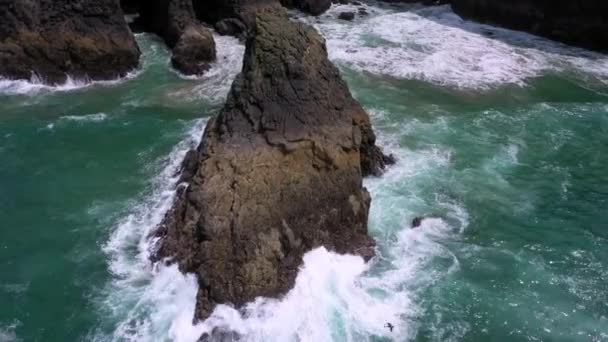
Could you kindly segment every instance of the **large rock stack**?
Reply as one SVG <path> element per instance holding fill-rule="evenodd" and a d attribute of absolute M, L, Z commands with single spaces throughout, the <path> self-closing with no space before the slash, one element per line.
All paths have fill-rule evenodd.
<path fill-rule="evenodd" d="M 259 10 L 252 33 L 247 41 L 243 70 L 234 83 L 225 105 L 219 114 L 209 122 L 198 150 L 190 154 L 182 178 L 190 183 L 182 190 L 157 232 L 160 238 L 156 258 L 168 258 L 178 263 L 182 271 L 197 274 L 200 285 L 195 319 L 206 319 L 218 303 L 230 303 L 238 307 L 258 296 L 280 296 L 292 287 L 304 253 L 318 246 L 323 246 L 341 253 L 354 253 L 369 259 L 374 255 L 374 241 L 366 234 L 370 196 L 361 183 L 365 175 L 379 172 L 389 160 L 375 145 L 375 139 L 367 114 L 352 97 L 338 70 L 328 59 L 323 38 L 310 26 L 289 21 L 285 11 L 275 8 Z"/>

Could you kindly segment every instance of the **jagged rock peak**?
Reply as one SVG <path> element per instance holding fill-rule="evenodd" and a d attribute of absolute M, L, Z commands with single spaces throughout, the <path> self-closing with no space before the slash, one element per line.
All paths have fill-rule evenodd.
<path fill-rule="evenodd" d="M 374 144 L 375 139 L 367 114 L 352 97 L 338 70 L 328 59 L 324 39 L 310 26 L 289 21 L 284 10 L 275 7 L 258 10 L 252 35 L 248 38 L 242 73 L 236 78 L 224 107 L 216 117 L 210 120 L 197 151 L 189 153 L 182 176 L 190 185 L 182 190 L 156 233 L 160 237 L 156 259 L 168 258 L 179 263 L 181 271 L 198 274 L 199 286 L 195 319 L 206 319 L 218 303 L 230 303 L 238 307 L 260 296 L 276 297 L 285 293 L 292 287 L 304 253 L 320 245 L 340 253 L 354 253 L 369 259 L 374 255 L 374 241 L 366 234 L 370 198 L 362 183 L 365 170 L 380 170 L 387 159 Z"/>

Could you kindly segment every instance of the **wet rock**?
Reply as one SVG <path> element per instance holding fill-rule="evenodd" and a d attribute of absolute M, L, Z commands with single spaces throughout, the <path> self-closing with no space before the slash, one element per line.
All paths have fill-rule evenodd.
<path fill-rule="evenodd" d="M 215 43 L 211 32 L 199 25 L 191 25 L 181 35 L 180 39 L 173 49 L 172 64 L 176 69 L 187 75 L 201 75 L 210 68 L 210 62 L 216 60 L 216 54 Z"/>
<path fill-rule="evenodd" d="M 238 19 L 234 18 L 224 19 L 219 21 L 215 24 L 215 28 L 218 33 L 222 35 L 228 35 L 237 37 L 243 35 L 247 29 L 244 23 Z"/>
<path fill-rule="evenodd" d="M 293 285 L 304 253 L 320 246 L 342 253 L 358 254 L 368 260 L 374 255 L 374 240 L 367 235 L 368 214 L 371 198 L 362 184 L 362 177 L 384 167 L 383 154 L 376 145 L 368 115 L 359 103 L 353 99 L 337 68 L 329 61 L 323 38 L 312 28 L 302 23 L 289 21 L 285 10 L 267 8 L 257 12 L 257 18 L 252 33 L 247 39 L 243 70 L 234 82 L 223 109 L 208 124 L 196 153 L 196 167 L 187 166 L 191 173 L 188 188 L 179 193 L 175 202 L 156 232 L 160 238 L 155 260 L 169 258 L 179 264 L 180 270 L 196 274 L 199 284 L 195 320 L 206 319 L 218 303 L 227 303 L 239 307 L 259 296 L 276 297 L 286 293 Z"/>
<path fill-rule="evenodd" d="M 416 228 L 420 226 L 421 225 L 424 218 L 422 217 L 415 217 L 412 222 L 411 226 L 413 227 L 411 228 Z"/>
<path fill-rule="evenodd" d="M 359 8 L 358 9 L 358 14 L 361 16 L 365 16 L 369 15 L 369 14 L 366 8 L 362 7 L 361 7 Z"/>
<path fill-rule="evenodd" d="M 212 34 L 209 30 L 201 25 L 195 17 L 192 0 L 151 0 L 141 2 L 138 22 L 146 31 L 153 32 L 161 36 L 169 47 L 173 49 L 172 65 L 181 72 L 187 75 L 199 75 L 209 69 L 209 64 L 216 59 L 215 45 Z"/>
<path fill-rule="evenodd" d="M 15 79 L 30 79 L 34 73 L 47 83 L 54 84 L 65 82 L 68 75 L 81 79 L 102 80 L 113 79 L 124 76 L 139 65 L 140 51 L 126 22 L 118 2 L 114 0 L 77 0 L 69 1 L 47 0 L 0 0 L 0 76 Z"/>
<path fill-rule="evenodd" d="M 600 51 L 608 52 L 608 20 L 605 19 L 608 12 L 608 1 L 602 0 L 573 1 L 567 0 L 557 0 L 553 1 L 537 0 L 451 0 L 452 8 L 456 13 L 465 18 L 476 20 L 481 22 L 495 24 L 509 28 L 528 32 L 566 43 Z"/>
<path fill-rule="evenodd" d="M 338 19 L 349 21 L 350 21 L 354 20 L 355 16 L 355 13 L 353 12 L 341 12 L 340 14 L 339 12 Z"/>

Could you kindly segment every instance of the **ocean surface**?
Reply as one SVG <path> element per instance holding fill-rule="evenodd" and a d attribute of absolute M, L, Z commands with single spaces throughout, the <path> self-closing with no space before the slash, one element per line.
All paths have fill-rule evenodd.
<path fill-rule="evenodd" d="M 222 305 L 206 323 L 191 325 L 197 286 L 194 277 L 180 274 L 177 268 L 148 263 L 149 234 L 172 203 L 178 167 L 186 151 L 198 143 L 207 119 L 218 111 L 241 64 L 244 46 L 233 38 L 216 36 L 219 58 L 210 73 L 201 78 L 183 78 L 169 68 L 169 53 L 158 38 L 145 34 L 136 36 L 143 53 L 143 68 L 121 81 L 89 83 L 73 80 L 54 88 L 31 82 L 0 81 L 0 341 L 192 341 L 215 327 L 234 329 L 246 341 L 608 341 L 608 56 L 569 47 L 530 35 L 463 21 L 446 6 L 431 8 L 364 4 L 370 14 L 350 22 L 335 20 L 340 11 L 357 10 L 357 5 L 336 5 L 320 18 L 293 15 L 315 26 L 326 37 L 330 58 L 339 66 L 353 93 L 371 115 L 382 147 L 398 156 L 398 163 L 381 177 L 364 181 L 373 196 L 369 232 L 378 242 L 378 257 L 367 265 L 357 256 L 338 255 L 321 248 L 306 254 L 294 289 L 280 300 L 259 298 L 240 312 Z M 413 217 L 426 216 L 419 229 L 410 229 Z M 388 322 L 396 326 L 392 332 L 384 326 Z"/>

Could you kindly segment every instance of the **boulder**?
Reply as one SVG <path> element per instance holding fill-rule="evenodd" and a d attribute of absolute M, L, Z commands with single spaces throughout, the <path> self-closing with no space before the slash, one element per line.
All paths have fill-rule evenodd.
<path fill-rule="evenodd" d="M 216 56 L 214 40 L 211 31 L 200 24 L 195 16 L 192 0 L 151 0 L 141 2 L 138 22 L 146 31 L 153 32 L 161 36 L 169 47 L 173 49 L 172 65 L 181 72 L 188 75 L 195 75 L 200 74 L 209 69 L 209 64 L 215 60 Z"/>
<path fill-rule="evenodd" d="M 123 15 L 118 0 L 0 0 L 0 76 L 12 79 L 31 79 L 34 74 L 45 82 L 51 84 L 64 83 L 69 76 L 79 79 L 104 80 L 120 78 L 138 66 L 140 51 Z"/>
<path fill-rule="evenodd" d="M 338 19 L 349 21 L 350 21 L 354 20 L 355 16 L 355 13 L 353 12 L 341 12 L 340 14 L 339 12 Z"/>
<path fill-rule="evenodd" d="M 605 19 L 608 12 L 608 1 L 602 0 L 573 1 L 569 0 L 556 0 L 552 1 L 538 0 L 451 0 L 453 10 L 462 17 L 486 23 L 494 24 L 517 30 L 521 30 L 562 42 L 604 52 L 608 51 L 608 20 Z"/>
<path fill-rule="evenodd" d="M 210 68 L 210 62 L 216 60 L 216 52 L 214 39 L 210 31 L 199 25 L 191 25 L 182 33 L 177 43 L 173 49 L 173 55 L 171 61 L 173 66 L 178 70 L 187 75 L 201 75 Z"/>
<path fill-rule="evenodd" d="M 239 307 L 259 296 L 279 297 L 292 288 L 304 253 L 321 246 L 340 253 L 358 254 L 368 260 L 374 255 L 374 240 L 367 235 L 367 226 L 370 197 L 362 182 L 363 176 L 383 170 L 387 159 L 376 145 L 368 115 L 350 93 L 338 70 L 328 59 L 324 40 L 313 28 L 302 23 L 289 21 L 286 11 L 279 8 L 266 8 L 258 12 L 252 32 L 247 39 L 243 69 L 234 82 L 223 109 L 209 121 L 197 150 L 188 154 L 182 177 L 190 185 L 178 193 L 176 200 L 155 233 L 159 240 L 153 259 L 177 262 L 181 271 L 196 274 L 199 284 L 196 307 L 195 320 L 207 319 L 217 304 L 229 304 Z"/>

